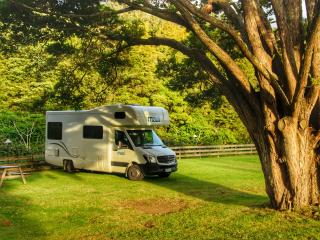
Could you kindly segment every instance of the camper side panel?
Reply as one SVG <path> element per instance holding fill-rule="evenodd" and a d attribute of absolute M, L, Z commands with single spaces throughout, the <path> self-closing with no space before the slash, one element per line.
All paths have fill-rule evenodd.
<path fill-rule="evenodd" d="M 107 141 L 109 133 L 108 127 L 104 125 L 96 118 L 87 113 L 77 112 L 57 114 L 59 113 L 47 113 L 46 124 L 47 124 L 46 139 L 46 145 L 45 156 L 48 163 L 59 166 L 63 166 L 63 160 L 72 160 L 75 168 L 106 172 L 110 172 L 111 169 L 108 151 L 111 146 Z"/>

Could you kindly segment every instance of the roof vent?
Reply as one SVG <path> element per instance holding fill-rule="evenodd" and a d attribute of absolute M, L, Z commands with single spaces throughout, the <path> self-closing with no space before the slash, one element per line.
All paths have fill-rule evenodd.
<path fill-rule="evenodd" d="M 115 112 L 114 116 L 116 120 L 117 119 L 125 119 L 126 115 L 126 113 L 124 112 Z"/>

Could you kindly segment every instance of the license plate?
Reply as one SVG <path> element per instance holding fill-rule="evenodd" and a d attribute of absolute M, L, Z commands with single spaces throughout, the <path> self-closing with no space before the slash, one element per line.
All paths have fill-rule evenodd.
<path fill-rule="evenodd" d="M 165 172 L 171 172 L 171 168 L 167 168 L 166 170 L 165 168 Z"/>

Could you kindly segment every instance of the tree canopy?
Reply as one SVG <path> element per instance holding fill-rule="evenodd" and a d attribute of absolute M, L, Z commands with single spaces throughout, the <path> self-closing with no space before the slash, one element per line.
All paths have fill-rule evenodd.
<path fill-rule="evenodd" d="M 20 16 L 16 16 L 15 20 L 5 18 L 5 13 L 2 17 L 1 51 L 0 58 L 1 87 L 0 100 L 2 111 L 33 112 L 41 113 L 47 110 L 72 109 L 89 109 L 101 105 L 121 103 L 163 106 L 169 110 L 171 117 L 170 128 L 159 128 L 159 133 L 166 142 L 172 145 L 247 143 L 251 141 L 244 127 L 231 107 L 216 89 L 209 89 L 203 92 L 198 90 L 206 88 L 204 82 L 208 77 L 202 70 L 194 71 L 198 66 L 193 62 L 193 67 L 180 76 L 178 69 L 187 67 L 190 60 L 166 47 L 138 46 L 131 48 L 117 49 L 123 46 L 117 41 L 103 41 L 87 32 L 68 32 L 60 31 L 60 25 L 51 23 L 50 28 L 42 21 L 38 24 L 34 19 L 29 26 L 37 37 L 29 36 L 28 29 L 19 28 L 24 37 L 18 38 L 17 24 Z M 188 36 L 186 31 L 174 25 L 142 13 L 126 14 L 119 27 L 124 29 L 124 21 L 128 26 L 139 25 L 145 34 L 154 33 L 175 37 L 182 39 Z M 7 130 L 0 133 L 0 141 L 11 138 L 16 144 L 20 143 L 20 138 L 12 135 L 15 131 L 12 122 L 19 122 L 17 117 L 10 117 L 15 115 L 10 113 L 2 125 L 7 124 Z M 43 116 L 38 115 L 37 123 L 35 127 L 41 131 L 44 123 Z M 33 122 L 25 123 L 21 120 L 21 124 L 26 128 L 30 128 Z M 189 79 L 190 85 L 182 85 L 183 78 Z M 40 140 L 35 138 L 33 143 L 37 145 L 43 141 L 42 136 Z M 17 15 L 16 9 L 9 10 L 5 8 L 8 14 L 11 10 Z M 25 25 L 27 20 L 21 19 Z M 169 75 L 169 71 L 176 72 Z M 45 32 L 44 37 L 39 36 Z M 171 65 L 173 57 L 175 62 Z M 0 113 L 5 117 L 5 112 Z M 40 147 L 34 146 L 39 151 Z"/>

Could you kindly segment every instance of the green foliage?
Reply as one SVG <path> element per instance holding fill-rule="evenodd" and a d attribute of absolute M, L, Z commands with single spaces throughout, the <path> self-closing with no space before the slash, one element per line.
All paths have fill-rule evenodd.
<path fill-rule="evenodd" d="M 185 99 L 190 105 L 195 107 L 200 106 L 206 101 L 211 103 L 214 108 L 219 106 L 222 102 L 221 98 L 221 94 L 217 88 L 211 84 L 208 80 L 208 75 L 202 70 L 201 66 L 191 59 L 187 58 L 182 58 L 178 56 L 174 53 L 173 55 L 166 59 L 160 60 L 157 66 L 157 72 L 158 77 L 162 77 L 168 79 L 166 85 L 171 89 L 175 91 L 183 92 L 186 94 Z"/>
<path fill-rule="evenodd" d="M 40 102 L 44 100 L 43 97 L 47 92 L 51 90 L 54 85 L 55 81 L 51 81 L 56 78 L 57 73 L 56 69 L 52 69 L 47 63 L 47 56 L 43 54 L 40 47 L 34 47 L 30 46 L 30 47 L 19 48 L 18 51 L 9 55 L 0 55 L 0 79 L 1 77 L 0 85 L 1 89 L 0 98 L 0 104 L 2 109 L 8 109 L 16 111 L 28 111 L 37 110 L 36 102 Z"/>
<path fill-rule="evenodd" d="M 171 145 L 242 143 L 250 142 L 248 135 L 235 113 L 216 88 L 208 82 L 208 78 L 199 65 L 193 61 L 171 51 L 167 48 L 146 46 L 127 49 L 125 42 L 107 39 L 100 36 L 127 37 L 167 36 L 182 40 L 188 45 L 193 46 L 199 44 L 193 35 L 174 25 L 140 13 L 123 14 L 123 17 L 96 15 L 101 9 L 110 12 L 109 5 L 100 5 L 98 1 L 31 1 L 23 1 L 34 8 L 33 13 L 17 4 L 7 2 L 0 7 L 0 51 L 0 86 L 2 90 L 0 94 L 0 106 L 7 111 L 43 112 L 47 110 L 78 109 L 87 109 L 102 105 L 117 103 L 164 106 L 169 111 L 171 119 L 171 127 L 159 129 L 159 134 Z M 232 48 L 233 44 L 220 31 L 207 29 L 211 35 L 218 39 L 220 44 L 229 46 L 230 53 L 239 56 L 238 50 Z M 69 13 L 76 14 L 92 14 L 92 17 L 68 18 Z M 246 69 L 248 64 L 239 57 L 239 64 Z"/>
<path fill-rule="evenodd" d="M 0 156 L 12 156 L 27 155 L 32 154 L 43 153 L 44 149 L 45 123 L 44 116 L 41 114 L 34 114 L 19 112 L 15 113 L 11 112 L 7 112 L 1 111 L 0 114 Z M 3 144 L 8 139 L 10 139 L 12 143 L 10 144 Z"/>
<path fill-rule="evenodd" d="M 160 131 L 159 135 L 170 145 L 201 145 L 222 144 L 251 143 L 250 139 L 238 118 L 227 102 L 223 98 L 221 106 L 213 111 L 209 104 L 203 104 L 201 108 L 187 107 L 184 112 L 178 113 L 171 113 L 172 123 L 168 129 Z"/>
<path fill-rule="evenodd" d="M 70 44 L 65 42 L 54 42 L 52 43 L 47 45 L 46 47 L 46 51 L 50 54 L 57 56 L 64 54 L 73 54 L 75 52 L 75 48 Z"/>

